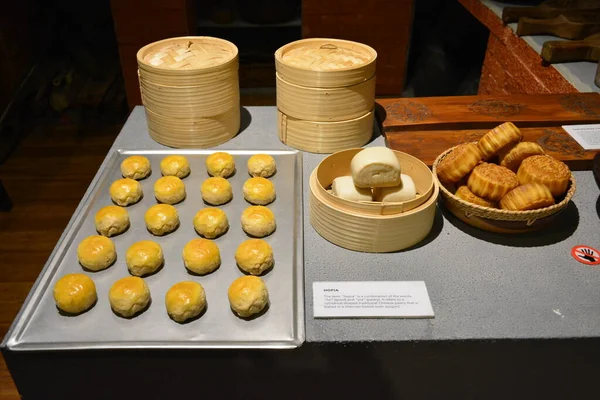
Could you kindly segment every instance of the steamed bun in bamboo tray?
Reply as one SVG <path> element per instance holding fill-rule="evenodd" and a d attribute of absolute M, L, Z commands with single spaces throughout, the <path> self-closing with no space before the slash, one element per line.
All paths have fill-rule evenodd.
<path fill-rule="evenodd" d="M 374 147 L 365 149 L 353 149 L 337 152 L 325 158 L 311 174 L 309 205 L 311 223 L 317 232 L 326 239 L 339 246 L 352 250 L 368 252 L 388 252 L 401 250 L 417 244 L 429 234 L 433 225 L 438 191 L 438 187 L 428 167 L 418 159 L 407 154 L 384 147 Z"/>
<path fill-rule="evenodd" d="M 447 150 L 437 157 L 433 165 L 433 174 L 440 187 L 443 199 L 448 210 L 465 223 L 484 230 L 503 233 L 515 233 L 536 230 L 549 225 L 561 211 L 565 209 L 575 192 L 576 186 L 574 177 L 566 164 L 546 154 L 541 146 L 533 142 L 523 142 L 520 130 L 510 122 L 506 122 L 488 132 L 477 142 L 464 143 Z"/>

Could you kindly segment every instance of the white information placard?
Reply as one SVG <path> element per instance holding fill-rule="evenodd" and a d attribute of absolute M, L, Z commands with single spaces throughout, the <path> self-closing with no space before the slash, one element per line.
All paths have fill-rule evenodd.
<path fill-rule="evenodd" d="M 589 124 L 585 125 L 572 125 L 562 126 L 563 129 L 568 133 L 586 150 L 600 150 L 600 124 Z"/>
<path fill-rule="evenodd" d="M 313 309 L 315 318 L 434 318 L 434 313 L 425 283 L 421 281 L 369 281 L 365 282 L 313 282 Z"/>

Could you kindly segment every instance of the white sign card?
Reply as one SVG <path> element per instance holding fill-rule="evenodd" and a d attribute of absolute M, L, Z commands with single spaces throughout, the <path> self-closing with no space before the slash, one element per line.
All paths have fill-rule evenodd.
<path fill-rule="evenodd" d="M 585 125 L 572 125 L 562 126 L 563 129 L 568 133 L 586 150 L 600 150 L 600 124 L 589 124 Z"/>
<path fill-rule="evenodd" d="M 434 318 L 434 313 L 425 283 L 421 281 L 369 281 L 365 282 L 313 282 L 313 309 L 315 318 Z"/>

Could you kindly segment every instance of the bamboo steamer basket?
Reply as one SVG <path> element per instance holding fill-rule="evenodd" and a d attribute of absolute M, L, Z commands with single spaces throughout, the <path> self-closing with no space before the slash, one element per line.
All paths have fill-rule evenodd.
<path fill-rule="evenodd" d="M 444 187 L 437 175 L 437 166 L 457 145 L 440 154 L 434 162 L 432 167 L 434 177 L 440 188 L 441 196 L 447 209 L 460 220 L 471 226 L 490 232 L 514 234 L 538 230 L 547 227 L 552 224 L 559 215 L 568 205 L 576 190 L 576 182 L 572 173 L 567 192 L 559 198 L 557 203 L 551 206 L 535 210 L 521 211 L 512 211 L 481 206 L 467 202 L 454 195 L 455 188 L 449 185 Z"/>
<path fill-rule="evenodd" d="M 335 88 L 351 86 L 370 79 L 375 75 L 377 52 L 369 46 L 355 42 L 337 39 L 315 38 L 312 39 L 305 39 L 289 43 L 278 49 L 275 53 L 276 71 L 282 79 L 291 84 L 316 88 Z"/>
<path fill-rule="evenodd" d="M 149 44 L 141 48 L 137 54 L 137 59 L 140 78 L 156 84 L 171 86 L 200 86 L 211 85 L 217 82 L 230 79 L 235 76 L 237 80 L 239 64 L 237 47 L 233 43 L 219 38 L 198 36 L 200 37 L 182 37 L 166 39 Z"/>
<path fill-rule="evenodd" d="M 239 130 L 240 126 L 240 107 L 235 107 L 225 113 L 215 116 L 210 117 L 172 120 L 154 112 L 150 109 L 146 107 L 146 114 L 150 136 L 157 142 L 167 146 L 181 148 L 199 147 L 204 148 L 212 147 L 223 143 L 229 140 L 235 136 Z"/>
<path fill-rule="evenodd" d="M 342 121 L 356 118 L 366 114 L 374 107 L 375 89 L 375 77 L 350 86 L 334 88 L 317 88 L 297 85 L 286 81 L 281 78 L 280 74 L 276 72 L 277 107 L 282 113 L 295 118 L 310 121 Z"/>
<path fill-rule="evenodd" d="M 333 122 L 320 122 L 308 121 L 290 117 L 278 110 L 278 135 L 280 140 L 287 145 L 300 150 L 316 153 L 332 153 L 336 151 L 360 147 L 366 144 L 371 138 L 373 134 L 374 111 L 372 110 L 363 116 L 345 121 Z"/>
<path fill-rule="evenodd" d="M 336 153 L 324 159 L 312 173 L 309 182 L 309 208 L 311 224 L 319 234 L 327 240 L 337 245 L 351 250 L 374 253 L 399 251 L 413 246 L 423 240 L 432 229 L 436 210 L 436 202 L 439 191 L 437 184 L 433 179 L 431 172 L 426 165 L 408 154 L 395 151 L 396 155 L 413 179 L 420 195 L 415 201 L 399 203 L 352 202 L 337 198 L 327 191 L 335 177 L 349 174 L 351 157 L 363 149 L 352 149 Z"/>

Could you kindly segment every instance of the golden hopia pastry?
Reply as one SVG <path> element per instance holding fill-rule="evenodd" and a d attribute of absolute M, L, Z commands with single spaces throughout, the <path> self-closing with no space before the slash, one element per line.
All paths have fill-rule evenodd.
<path fill-rule="evenodd" d="M 151 166 L 150 162 L 146 157 L 134 155 L 126 158 L 121 164 L 120 169 L 123 177 L 138 180 L 143 179 L 150 175 L 151 171 Z"/>
<path fill-rule="evenodd" d="M 158 204 L 149 208 L 144 215 L 145 222 L 148 230 L 153 234 L 159 236 L 172 232 L 178 228 L 180 222 L 177 210 L 174 206 L 166 204 Z"/>
<path fill-rule="evenodd" d="M 97 294 L 95 284 L 91 278 L 84 274 L 75 273 L 73 274 L 68 274 L 60 278 L 56 283 L 53 290 L 53 294 L 56 305 L 62 311 L 73 314 L 79 314 L 91 308 L 97 300 Z"/>
<path fill-rule="evenodd" d="M 569 184 L 571 173 L 567 165 L 560 161 L 548 155 L 536 155 L 523 160 L 517 174 L 520 184 L 533 183 L 540 183 L 546 185 L 555 198 L 565 193 Z"/>
<path fill-rule="evenodd" d="M 519 185 L 519 181 L 515 173 L 504 167 L 494 164 L 484 162 L 476 166 L 471 173 L 467 183 L 469 190 L 477 196 L 493 201 L 498 201 L 507 193 Z"/>
<path fill-rule="evenodd" d="M 351 159 L 351 171 L 352 177 L 356 186 L 361 188 L 390 187 L 398 186 L 401 182 L 401 165 L 394 152 L 390 149 L 386 147 L 371 147 L 360 151 Z"/>
<path fill-rule="evenodd" d="M 226 232 L 229 226 L 228 218 L 224 211 L 218 208 L 211 208 L 205 208 L 199 211 L 195 216 L 193 220 L 194 229 L 199 234 L 210 239 L 216 238 Z"/>
<path fill-rule="evenodd" d="M 461 199 L 470 203 L 476 204 L 484 207 L 497 208 L 497 202 L 490 201 L 475 195 L 476 194 L 472 193 L 466 185 L 461 185 L 457 190 L 454 195 Z"/>
<path fill-rule="evenodd" d="M 360 188 L 355 186 L 352 176 L 341 176 L 334 179 L 332 185 L 332 193 L 336 196 L 343 199 L 350 201 L 363 202 L 370 202 L 373 200 L 372 193 L 370 188 Z"/>
<path fill-rule="evenodd" d="M 206 165 L 207 171 L 211 176 L 216 177 L 220 177 L 227 178 L 234 174 L 235 170 L 235 162 L 233 157 L 229 153 L 223 152 L 216 152 L 207 157 L 206 161 Z"/>
<path fill-rule="evenodd" d="M 484 161 L 489 159 L 500 151 L 505 147 L 513 143 L 519 142 L 522 138 L 522 135 L 519 129 L 511 122 L 507 122 L 498 126 L 487 133 L 478 141 L 478 147 L 482 154 Z"/>
<path fill-rule="evenodd" d="M 274 265 L 273 250 L 271 246 L 265 241 L 261 239 L 250 239 L 241 243 L 238 247 L 235 253 L 235 260 L 240 269 L 252 275 L 259 275 L 268 270 Z"/>
<path fill-rule="evenodd" d="M 482 156 L 477 146 L 473 143 L 466 143 L 456 147 L 447 155 L 441 160 L 437 167 L 437 175 L 441 181 L 449 183 L 454 183 L 458 181 L 466 175 L 482 160 Z"/>
<path fill-rule="evenodd" d="M 87 237 L 80 242 L 77 249 L 77 254 L 78 260 L 83 267 L 92 271 L 99 271 L 108 268 L 115 262 L 117 255 L 115 246 L 111 239 L 107 237 L 99 235 L 93 235 Z"/>
<path fill-rule="evenodd" d="M 119 234 L 127 230 L 130 225 L 130 221 L 128 213 L 125 208 L 118 206 L 105 206 L 96 213 L 94 218 L 96 230 L 102 235 L 109 237 Z"/>
<path fill-rule="evenodd" d="M 265 205 L 274 201 L 276 197 L 275 187 L 271 181 L 262 177 L 255 177 L 247 179 L 243 186 L 243 194 L 245 199 L 252 204 L 261 205 Z"/>
<path fill-rule="evenodd" d="M 118 206 L 126 206 L 137 203 L 141 199 L 143 194 L 142 187 L 138 181 L 130 178 L 117 179 L 112 183 L 109 190 L 112 199 Z"/>
<path fill-rule="evenodd" d="M 550 191 L 545 185 L 537 183 L 528 183 L 517 187 L 506 194 L 500 201 L 500 208 L 513 211 L 521 211 L 538 209 L 550 206 L 556 203 Z"/>
<path fill-rule="evenodd" d="M 142 276 L 151 274 L 158 270 L 164 262 L 164 257 L 162 249 L 158 243 L 148 240 L 142 240 L 131 245 L 126 252 L 126 263 L 130 273 L 135 276 Z"/>
<path fill-rule="evenodd" d="M 214 242 L 207 239 L 193 239 L 184 246 L 182 255 L 185 267 L 194 273 L 202 275 L 210 273 L 216 270 L 221 265 L 221 259 L 219 247 Z"/>
<path fill-rule="evenodd" d="M 109 291 L 109 301 L 112 309 L 118 314 L 126 318 L 134 316 L 147 307 L 151 299 L 149 287 L 143 279 L 135 276 L 123 278 L 115 282 L 111 287 Z"/>
<path fill-rule="evenodd" d="M 167 312 L 172 319 L 177 322 L 184 322 L 197 316 L 206 308 L 206 295 L 204 289 L 201 284 L 191 281 L 183 281 L 175 284 L 168 290 L 165 296 L 165 304 Z"/>
<path fill-rule="evenodd" d="M 266 284 L 259 276 L 243 276 L 233 281 L 228 290 L 228 296 L 231 308 L 241 317 L 249 317 L 262 311 L 269 302 L 269 296 Z"/>
<path fill-rule="evenodd" d="M 230 184 L 225 178 L 221 177 L 212 177 L 207 179 L 202 183 L 201 188 L 201 195 L 204 201 L 209 204 L 214 205 L 220 205 L 224 204 L 228 202 L 232 199 L 233 195 L 232 189 Z"/>
<path fill-rule="evenodd" d="M 275 216 L 271 210 L 264 206 L 250 206 L 244 210 L 241 216 L 241 222 L 243 230 L 248 234 L 255 237 L 264 237 L 269 235 L 275 231 L 276 227 L 276 223 Z"/>
<path fill-rule="evenodd" d="M 190 167 L 189 162 L 186 157 L 179 155 L 171 155 L 166 157 L 161 161 L 160 166 L 161 172 L 163 176 L 175 176 L 181 179 L 186 178 L 190 173 Z"/>
<path fill-rule="evenodd" d="M 247 163 L 248 171 L 251 176 L 256 177 L 262 177 L 266 178 L 270 177 L 275 174 L 276 170 L 276 163 L 273 157 L 269 155 L 265 154 L 257 154 L 250 157 Z"/>
<path fill-rule="evenodd" d="M 154 190 L 155 198 L 160 202 L 166 204 L 176 204 L 184 200 L 186 196 L 186 190 L 185 185 L 181 179 L 175 176 L 164 176 L 157 180 L 154 185 Z"/>
<path fill-rule="evenodd" d="M 532 142 L 520 142 L 513 146 L 505 148 L 499 152 L 499 163 L 500 165 L 509 169 L 516 173 L 522 161 L 531 156 L 544 154 L 544 151 L 542 147 L 536 143 Z"/>

